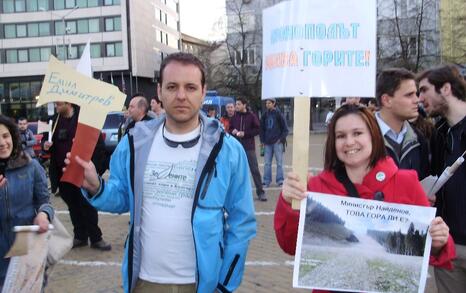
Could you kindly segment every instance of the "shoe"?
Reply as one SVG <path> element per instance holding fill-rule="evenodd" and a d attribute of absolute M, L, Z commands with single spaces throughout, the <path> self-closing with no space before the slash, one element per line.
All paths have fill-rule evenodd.
<path fill-rule="evenodd" d="M 271 187 L 270 186 L 270 182 L 269 184 L 265 183 L 262 183 L 262 187 L 265 188 Z"/>
<path fill-rule="evenodd" d="M 75 238 L 73 240 L 73 244 L 72 248 L 76 248 L 85 246 L 89 245 L 88 244 L 87 238 L 86 240 L 83 240 Z"/>
<path fill-rule="evenodd" d="M 267 201 L 266 194 L 264 193 L 260 194 L 259 193 L 258 198 L 259 200 L 264 202 Z"/>
<path fill-rule="evenodd" d="M 277 186 L 281 187 L 283 185 L 283 181 L 281 181 L 277 183 Z"/>
<path fill-rule="evenodd" d="M 94 243 L 91 243 L 90 247 L 94 249 L 95 249 L 103 251 L 110 251 L 111 249 L 111 245 L 107 243 L 102 239 L 103 240 L 98 241 Z"/>

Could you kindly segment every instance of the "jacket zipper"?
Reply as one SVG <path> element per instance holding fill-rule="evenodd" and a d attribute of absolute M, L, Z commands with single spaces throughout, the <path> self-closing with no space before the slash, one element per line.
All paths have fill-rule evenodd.
<path fill-rule="evenodd" d="M 236 254 L 231 264 L 227 274 L 225 278 L 225 281 L 223 282 L 223 286 L 227 286 L 231 277 L 240 257 L 240 255 L 238 254 Z"/>
<path fill-rule="evenodd" d="M 212 160 L 215 160 L 223 144 L 224 132 L 221 132 L 219 141 L 215 144 L 202 170 L 197 184 L 193 202 L 193 205 L 191 217 L 191 227 L 194 232 L 193 222 L 195 210 L 199 199 L 199 195 L 202 184 L 206 175 L 207 169 L 212 163 L 215 167 L 215 161 L 211 163 Z M 196 239 L 193 231 L 193 241 L 195 250 L 196 262 L 196 268 L 197 280 L 198 280 L 200 279 L 198 259 L 196 245 Z M 196 292 L 198 291 L 199 283 L 200 282 L 196 281 Z M 203 187 L 207 190 L 208 186 L 206 181 L 206 185 Z M 204 193 L 204 198 L 205 196 L 206 190 Z M 211 173 L 213 172 L 208 172 Z M 210 184 L 210 179 L 209 182 Z"/>
<path fill-rule="evenodd" d="M 128 286 L 130 293 L 132 290 L 133 268 L 133 250 L 134 246 L 133 242 L 134 234 L 134 218 L 135 212 L 133 211 L 133 222 L 131 225 L 130 234 L 129 232 L 128 255 Z M 134 139 L 132 135 L 128 135 L 128 139 L 130 152 L 130 179 L 131 189 L 133 194 L 133 210 L 135 207 L 134 190 L 134 143 L 133 139 Z"/>

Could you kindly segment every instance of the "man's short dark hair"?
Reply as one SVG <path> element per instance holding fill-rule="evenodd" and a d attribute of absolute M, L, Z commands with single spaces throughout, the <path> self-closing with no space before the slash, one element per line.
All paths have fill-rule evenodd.
<path fill-rule="evenodd" d="M 242 97 L 239 97 L 235 100 L 238 101 L 239 101 L 243 104 L 247 105 L 248 104 L 248 100 L 247 99 Z"/>
<path fill-rule="evenodd" d="M 141 97 L 141 100 L 140 98 L 137 104 L 137 107 L 140 109 L 144 109 L 144 113 L 146 113 L 147 114 L 149 110 L 149 104 L 146 97 L 141 93 L 137 93 L 132 96 L 131 100 L 135 98 Z"/>
<path fill-rule="evenodd" d="M 154 95 L 156 96 L 154 96 L 150 99 L 152 100 L 150 101 L 155 100 L 157 104 L 161 104 L 160 105 L 163 110 L 163 105 L 162 101 L 157 97 L 159 96 Z"/>
<path fill-rule="evenodd" d="M 25 121 L 29 120 L 25 117 L 22 116 L 17 119 L 18 122 L 21 121 L 27 120 Z"/>
<path fill-rule="evenodd" d="M 162 84 L 163 80 L 163 76 L 164 70 L 167 65 L 172 62 L 178 62 L 184 65 L 193 65 L 197 67 L 200 71 L 201 73 L 201 84 L 204 88 L 205 82 L 205 67 L 203 63 L 196 57 L 190 53 L 178 52 L 179 53 L 174 53 L 169 55 L 164 59 L 163 60 L 160 67 L 160 79 L 159 83 Z"/>
<path fill-rule="evenodd" d="M 415 79 L 419 82 L 423 79 L 427 78 L 428 82 L 434 86 L 437 93 L 440 93 L 440 89 L 444 86 L 445 83 L 449 83 L 451 87 L 451 90 L 454 96 L 460 100 L 465 101 L 466 97 L 466 83 L 456 66 L 452 65 L 445 65 L 443 66 L 427 70 L 420 73 Z"/>
<path fill-rule="evenodd" d="M 391 68 L 381 71 L 377 77 L 376 86 L 376 97 L 378 105 L 381 107 L 383 106 L 381 99 L 382 95 L 386 94 L 392 97 L 399 88 L 402 82 L 406 80 L 415 80 L 415 75 L 410 71 L 406 69 L 402 68 Z"/>

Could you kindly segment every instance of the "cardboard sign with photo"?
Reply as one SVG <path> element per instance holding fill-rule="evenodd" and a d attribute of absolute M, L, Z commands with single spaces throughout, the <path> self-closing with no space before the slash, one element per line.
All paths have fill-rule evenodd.
<path fill-rule="evenodd" d="M 302 201 L 293 279 L 293 287 L 336 291 L 367 292 L 424 292 L 431 245 L 431 238 L 428 232 L 429 226 L 435 215 L 435 208 L 390 203 L 378 201 L 309 192 L 307 201 Z"/>

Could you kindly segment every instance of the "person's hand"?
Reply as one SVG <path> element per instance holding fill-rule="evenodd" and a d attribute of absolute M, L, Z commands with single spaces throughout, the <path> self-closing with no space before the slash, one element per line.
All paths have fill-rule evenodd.
<path fill-rule="evenodd" d="M 7 178 L 3 175 L 0 175 L 0 188 L 4 187 L 5 186 L 7 182 Z"/>
<path fill-rule="evenodd" d="M 449 237 L 449 228 L 442 218 L 441 217 L 437 217 L 432 220 L 430 227 L 429 232 L 432 238 L 432 254 L 438 254 L 439 252 L 442 248 L 447 242 Z"/>
<path fill-rule="evenodd" d="M 47 151 L 48 151 L 53 144 L 53 142 L 46 141 L 45 143 L 44 141 L 44 150 Z"/>
<path fill-rule="evenodd" d="M 233 129 L 232 132 L 232 134 L 236 136 L 238 132 L 238 130 L 237 129 Z"/>
<path fill-rule="evenodd" d="M 239 131 L 238 133 L 237 131 L 237 136 L 241 138 L 244 137 L 244 131 Z"/>
<path fill-rule="evenodd" d="M 76 163 L 81 166 L 84 170 L 84 179 L 82 185 L 82 187 L 88 191 L 92 195 L 96 194 L 99 189 L 100 185 L 100 181 L 94 164 L 93 165 L 92 161 L 87 162 L 83 160 L 78 156 L 76 156 L 75 159 Z M 70 158 L 71 154 L 69 152 L 66 154 L 65 165 L 67 166 L 71 163 Z M 63 172 L 66 171 L 66 166 L 64 169 L 63 167 Z"/>
<path fill-rule="evenodd" d="M 36 217 L 35 216 L 33 223 L 35 224 L 33 225 L 38 225 L 39 227 L 38 233 L 43 233 L 48 231 L 48 227 L 50 223 L 48 219 L 48 218 L 47 214 L 43 212 L 39 212 Z"/>
<path fill-rule="evenodd" d="M 306 188 L 300 180 L 298 174 L 291 172 L 289 172 L 283 183 L 282 190 L 281 194 L 284 200 L 290 204 L 294 198 L 296 200 L 301 200 L 305 198 L 306 198 Z"/>

